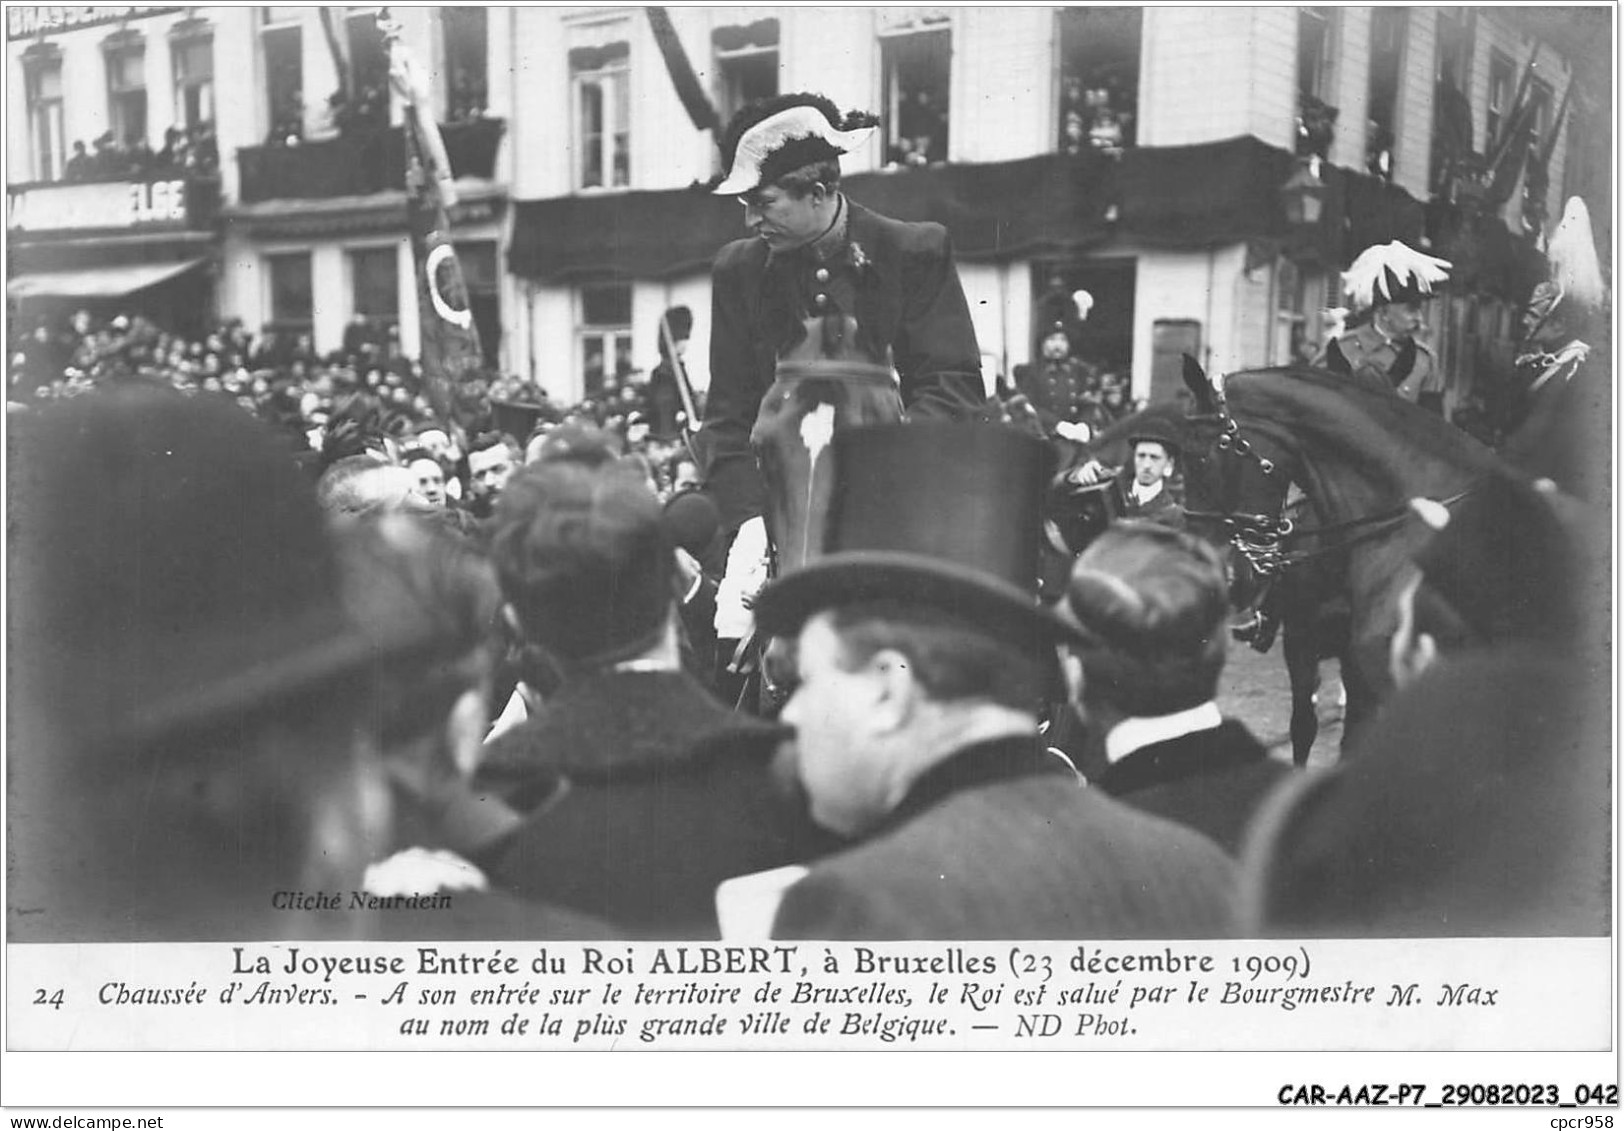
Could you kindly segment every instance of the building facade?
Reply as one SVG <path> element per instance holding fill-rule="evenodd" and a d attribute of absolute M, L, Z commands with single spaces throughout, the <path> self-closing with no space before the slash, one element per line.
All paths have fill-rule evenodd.
<path fill-rule="evenodd" d="M 1529 18 L 1527 9 L 1238 7 L 1198 8 L 673 8 L 669 14 L 688 60 L 722 120 L 751 96 L 816 89 L 844 108 L 874 109 L 884 124 L 867 150 L 844 159 L 849 195 L 894 217 L 943 221 L 953 236 L 990 383 L 1033 354 L 1047 295 L 1087 288 L 1096 302 L 1073 344 L 1086 357 L 1129 374 L 1137 397 L 1161 396 L 1176 386 L 1179 354 L 1192 351 L 1216 371 L 1283 363 L 1312 353 L 1325 331 L 1320 311 L 1338 304 L 1339 272 L 1363 246 L 1397 237 L 1447 255 L 1457 156 L 1486 152 L 1519 100 L 1538 102 L 1525 136 L 1551 143 L 1529 216 L 1554 222 L 1564 192 L 1577 28 Z M 694 190 L 717 170 L 714 140 L 686 112 L 642 8 L 527 9 L 519 14 L 518 87 L 537 95 L 525 107 L 561 107 L 517 121 L 512 267 L 524 290 L 517 324 L 526 374 L 566 400 L 654 363 L 658 315 L 679 302 L 695 310 L 692 376 L 705 384 L 709 256 L 743 231 L 738 205 Z M 1485 349 L 1509 355 L 1516 287 L 1479 270 L 1456 302 L 1435 312 L 1434 337 L 1464 396 Z M 1527 173 L 1518 173 L 1496 215 L 1505 230 L 1491 259 L 1518 258 L 1506 241 L 1532 244 L 1524 220 Z M 1286 186 L 1306 158 L 1318 155 L 1308 219 Z M 1438 103 L 1453 91 L 1466 114 L 1441 121 Z"/>
<path fill-rule="evenodd" d="M 810 89 L 883 118 L 873 142 L 844 160 L 848 193 L 887 215 L 944 222 L 954 241 L 991 385 L 1032 355 L 1053 295 L 1088 289 L 1095 305 L 1073 336 L 1078 353 L 1130 377 L 1136 397 L 1160 397 L 1176 387 L 1179 355 L 1192 351 L 1213 371 L 1289 362 L 1318 344 L 1342 268 L 1364 246 L 1396 237 L 1463 260 L 1463 286 L 1434 314 L 1434 336 L 1460 398 L 1484 366 L 1509 363 L 1513 317 L 1535 233 L 1553 222 L 1567 193 L 1586 193 L 1597 218 L 1610 217 L 1610 15 L 1571 8 L 1148 7 L 669 8 L 677 42 L 721 122 L 753 97 Z M 415 352 L 416 310 L 401 177 L 403 105 L 389 87 L 376 7 L 58 8 L 8 7 L 9 294 L 36 303 L 75 289 L 129 305 L 145 300 L 310 339 L 323 354 L 360 335 L 393 335 Z M 451 218 L 490 364 L 569 401 L 654 367 L 659 314 L 680 303 L 695 312 L 690 375 L 705 387 L 711 257 L 744 229 L 738 204 L 696 189 L 718 171 L 716 140 L 679 96 L 647 10 L 638 6 L 392 9 L 433 88 L 459 196 Z M 1541 153 L 1492 188 L 1489 227 L 1459 221 L 1490 180 L 1482 161 L 1506 134 Z M 99 140 L 153 155 L 70 172 L 75 143 Z"/>

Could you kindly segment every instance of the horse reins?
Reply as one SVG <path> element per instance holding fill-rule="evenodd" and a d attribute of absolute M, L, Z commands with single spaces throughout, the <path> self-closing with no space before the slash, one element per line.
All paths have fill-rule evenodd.
<path fill-rule="evenodd" d="M 1411 509 L 1408 502 L 1388 510 L 1327 526 L 1298 529 L 1295 523 L 1283 513 L 1274 516 L 1236 511 L 1220 512 L 1186 511 L 1187 517 L 1221 522 L 1228 533 L 1230 543 L 1260 578 L 1272 580 L 1281 569 L 1348 549 L 1384 533 L 1407 519 Z M 1221 389 L 1214 389 L 1217 416 L 1224 429 L 1215 443 L 1219 452 L 1254 461 L 1265 476 L 1274 476 L 1278 466 L 1273 461 L 1257 453 L 1247 439 L 1241 436 L 1239 423 L 1228 413 L 1226 399 Z M 1309 550 L 1288 551 L 1285 544 L 1293 536 L 1323 538 L 1357 531 L 1354 536 Z M 1473 486 L 1440 501 L 1443 506 L 1452 507 L 1475 492 Z"/>

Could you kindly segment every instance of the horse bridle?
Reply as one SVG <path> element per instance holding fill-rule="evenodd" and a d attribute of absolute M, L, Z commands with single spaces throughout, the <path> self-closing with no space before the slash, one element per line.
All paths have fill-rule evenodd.
<path fill-rule="evenodd" d="M 1221 523 L 1230 544 L 1260 578 L 1272 578 L 1286 563 L 1285 540 L 1295 531 L 1295 523 L 1284 514 L 1285 491 L 1281 493 L 1282 509 L 1277 515 L 1244 512 L 1233 508 L 1226 511 L 1186 511 L 1186 517 Z M 1277 470 L 1275 462 L 1255 451 L 1250 441 L 1240 434 L 1240 426 L 1227 409 L 1227 401 L 1221 389 L 1214 389 L 1216 416 L 1223 429 L 1216 440 L 1217 453 L 1252 461 L 1266 477 L 1273 477 Z"/>
<path fill-rule="evenodd" d="M 1288 551 L 1285 544 L 1297 530 L 1295 522 L 1284 514 L 1286 492 L 1281 493 L 1281 512 L 1273 516 L 1236 510 L 1220 511 L 1186 511 L 1186 517 L 1219 522 L 1229 535 L 1229 543 L 1267 587 L 1282 570 L 1293 565 L 1345 550 L 1384 533 L 1407 520 L 1411 510 L 1409 502 L 1372 515 L 1363 516 L 1327 526 L 1310 527 L 1299 532 L 1323 541 L 1316 549 Z M 1254 462 L 1266 477 L 1274 477 L 1279 465 L 1255 451 L 1250 441 L 1240 435 L 1240 426 L 1227 409 L 1227 401 L 1221 389 L 1214 390 L 1216 416 L 1223 429 L 1215 443 L 1219 453 Z M 1439 501 L 1444 507 L 1452 507 L 1477 489 L 1470 487 Z M 1352 537 L 1322 540 L 1349 533 Z"/>

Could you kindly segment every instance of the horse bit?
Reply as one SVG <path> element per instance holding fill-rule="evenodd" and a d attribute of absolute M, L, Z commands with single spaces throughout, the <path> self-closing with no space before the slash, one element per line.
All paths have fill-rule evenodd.
<path fill-rule="evenodd" d="M 1230 543 L 1259 578 L 1272 578 L 1288 561 L 1282 544 L 1295 531 L 1295 523 L 1282 513 L 1274 516 L 1236 511 L 1218 512 L 1186 511 L 1187 517 L 1220 521 L 1228 534 Z M 1214 389 L 1218 418 L 1224 428 L 1216 442 L 1218 452 L 1254 461 L 1265 476 L 1273 476 L 1278 468 L 1274 461 L 1254 451 L 1249 440 L 1239 434 L 1239 423 L 1228 413 L 1225 395 L 1221 389 Z"/>

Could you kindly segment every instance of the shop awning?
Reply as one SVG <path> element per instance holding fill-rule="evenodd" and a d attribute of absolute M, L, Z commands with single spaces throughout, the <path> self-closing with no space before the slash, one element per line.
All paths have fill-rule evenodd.
<path fill-rule="evenodd" d="M 204 259 L 190 259 L 173 262 L 102 267 L 82 270 L 46 272 L 18 275 L 7 280 L 7 294 L 10 299 L 42 297 L 64 297 L 87 298 L 123 296 L 163 282 L 202 264 Z"/>

